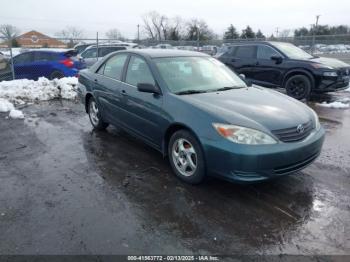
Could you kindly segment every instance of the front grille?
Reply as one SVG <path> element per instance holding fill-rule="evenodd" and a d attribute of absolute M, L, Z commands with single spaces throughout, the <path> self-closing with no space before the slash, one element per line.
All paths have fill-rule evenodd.
<path fill-rule="evenodd" d="M 300 125 L 299 129 L 298 126 L 293 127 L 284 129 L 274 130 L 272 132 L 280 141 L 285 142 L 296 142 L 301 141 L 307 137 L 308 137 L 314 127 L 312 121 L 308 122 Z M 300 129 L 303 129 L 303 132 L 300 131 Z"/>

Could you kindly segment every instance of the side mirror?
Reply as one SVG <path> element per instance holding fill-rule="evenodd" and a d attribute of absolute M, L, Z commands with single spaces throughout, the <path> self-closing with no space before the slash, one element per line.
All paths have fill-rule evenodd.
<path fill-rule="evenodd" d="M 239 74 L 239 77 L 245 82 L 248 87 L 251 87 L 252 86 L 252 82 L 249 80 L 245 78 L 247 77 L 243 74 Z"/>
<path fill-rule="evenodd" d="M 137 86 L 138 91 L 147 93 L 160 94 L 160 91 L 158 87 L 152 84 L 148 83 L 138 83 Z"/>
<path fill-rule="evenodd" d="M 280 64 L 282 62 L 283 58 L 281 56 L 277 55 L 273 55 L 273 57 L 272 55 L 270 59 L 274 61 L 278 64 Z"/>

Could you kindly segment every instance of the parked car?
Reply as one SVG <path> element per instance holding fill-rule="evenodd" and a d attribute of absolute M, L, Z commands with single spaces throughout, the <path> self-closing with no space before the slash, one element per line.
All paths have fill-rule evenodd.
<path fill-rule="evenodd" d="M 79 54 L 83 52 L 84 50 L 90 46 L 94 45 L 94 43 L 78 43 L 78 44 L 74 46 L 74 48 L 77 52 Z"/>
<path fill-rule="evenodd" d="M 319 122 L 318 117 L 314 111 L 302 103 L 278 92 L 256 86 L 248 87 L 245 82 L 221 62 L 203 53 L 177 50 L 144 49 L 122 51 L 108 55 L 88 70 L 83 70 L 79 76 L 78 93 L 94 128 L 102 130 L 110 124 L 119 126 L 141 139 L 169 158 L 172 169 L 177 176 L 188 183 L 199 183 L 207 176 L 217 176 L 233 181 L 249 182 L 265 180 L 292 173 L 305 167 L 315 160 L 320 153 L 325 133 Z"/>
<path fill-rule="evenodd" d="M 207 46 L 200 47 L 200 52 L 206 53 L 207 54 L 213 56 L 217 53 L 218 49 L 218 47 L 216 46 L 211 45 L 207 45 Z"/>
<path fill-rule="evenodd" d="M 57 78 L 77 76 L 79 70 L 86 68 L 85 62 L 81 60 L 76 57 L 76 50 L 68 50 L 62 51 L 54 50 L 50 51 L 47 49 L 44 51 L 38 50 L 25 52 L 18 55 L 13 58 L 15 75 L 16 79 L 29 79 L 36 80 L 40 77 L 45 77 L 49 79 L 53 79 Z"/>
<path fill-rule="evenodd" d="M 159 44 L 157 45 L 153 48 L 160 49 L 174 49 L 174 47 L 172 45 L 168 44 Z"/>
<path fill-rule="evenodd" d="M 120 45 L 114 46 L 105 45 L 97 47 L 97 46 L 94 45 L 89 47 L 78 56 L 85 60 L 87 67 L 90 67 L 100 59 L 105 56 L 113 52 L 127 49 L 127 46 L 118 46 Z M 98 56 L 97 54 L 97 50 L 98 48 Z"/>
<path fill-rule="evenodd" d="M 0 81 L 8 80 L 12 80 L 12 73 L 8 57 L 4 55 L 4 54 L 0 52 Z"/>
<path fill-rule="evenodd" d="M 286 89 L 287 94 L 297 99 L 307 98 L 311 92 L 327 92 L 345 89 L 349 85 L 350 65 L 336 59 L 328 58 L 322 58 L 311 55 L 299 48 L 289 43 L 277 42 L 248 42 L 246 43 L 238 43 L 233 45 L 224 53 L 220 53 L 217 58 L 239 74 L 243 74 L 254 83 L 266 87 L 282 87 Z"/>

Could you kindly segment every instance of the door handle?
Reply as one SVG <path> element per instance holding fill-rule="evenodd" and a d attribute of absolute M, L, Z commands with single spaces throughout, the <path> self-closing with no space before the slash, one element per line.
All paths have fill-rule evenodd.
<path fill-rule="evenodd" d="M 95 81 L 93 82 L 98 83 L 98 80 L 96 79 L 93 80 Z"/>
<path fill-rule="evenodd" d="M 122 95 L 126 95 L 127 94 L 125 90 L 122 90 L 121 93 Z"/>

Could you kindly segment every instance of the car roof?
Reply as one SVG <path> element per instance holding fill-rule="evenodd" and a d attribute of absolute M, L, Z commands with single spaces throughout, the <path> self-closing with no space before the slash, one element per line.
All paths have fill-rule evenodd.
<path fill-rule="evenodd" d="M 137 54 L 144 56 L 146 56 L 152 58 L 172 57 L 191 57 L 195 56 L 199 57 L 209 57 L 209 55 L 203 53 L 191 51 L 184 50 L 170 49 L 131 49 L 133 50 L 128 50 L 125 52 Z"/>
<path fill-rule="evenodd" d="M 274 43 L 288 43 L 288 42 L 272 41 L 255 41 L 251 40 L 253 41 L 239 41 L 232 43 L 228 43 L 227 46 L 245 45 L 250 45 L 261 44 L 270 45 L 274 45 Z"/>

